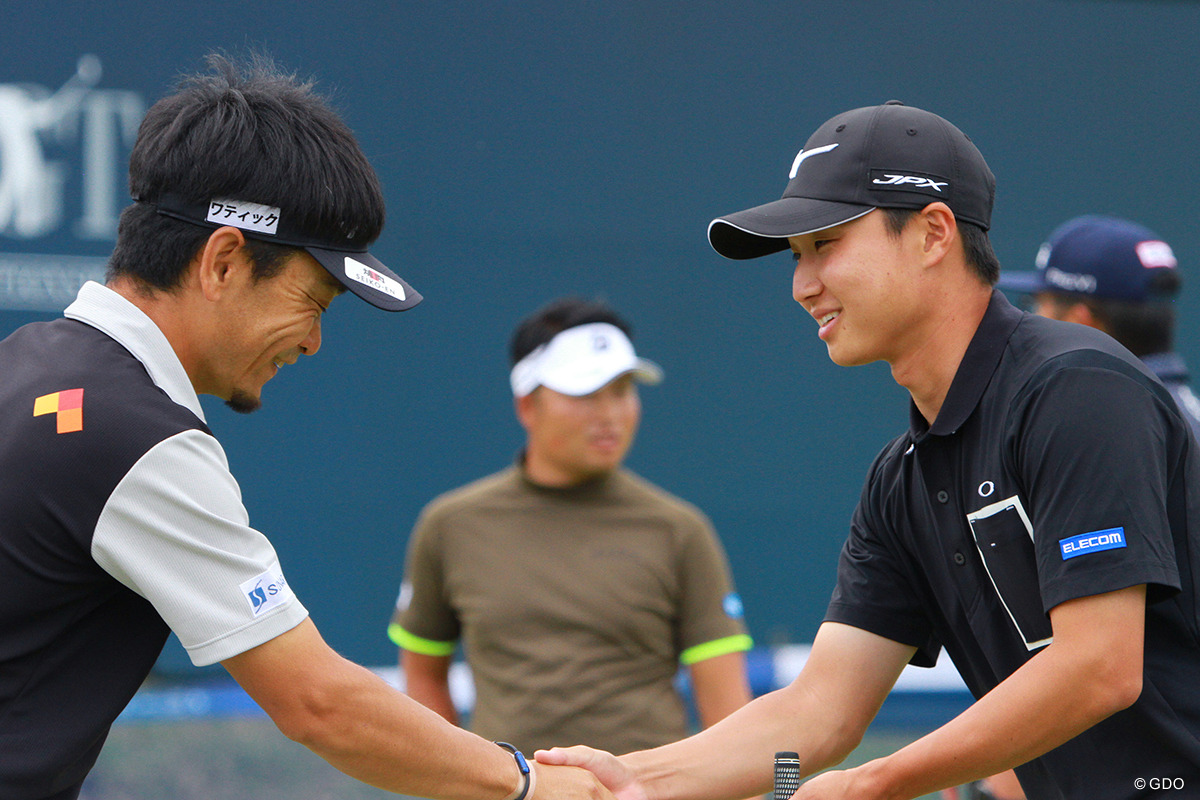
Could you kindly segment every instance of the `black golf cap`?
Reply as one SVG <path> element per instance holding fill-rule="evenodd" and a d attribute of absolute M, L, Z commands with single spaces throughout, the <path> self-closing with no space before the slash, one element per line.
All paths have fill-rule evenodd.
<path fill-rule="evenodd" d="M 420 303 L 423 297 L 391 270 L 368 252 L 369 242 L 353 235 L 337 240 L 333 240 L 306 232 L 278 208 L 237 199 L 215 199 L 199 202 L 168 193 L 149 203 L 161 214 L 179 220 L 214 229 L 225 226 L 237 227 L 248 238 L 304 249 L 332 275 L 351 292 L 376 307 L 390 311 L 404 311 Z"/>
<path fill-rule="evenodd" d="M 714 219 L 707 228 L 710 244 L 720 255 L 733 259 L 749 259 L 789 249 L 788 238 L 818 231 L 856 219 L 879 207 L 920 209 L 937 200 L 945 202 L 958 219 L 989 229 L 995 188 L 994 177 L 976 146 L 958 128 L 937 115 L 893 100 L 883 105 L 855 109 L 835 116 L 813 133 L 792 163 L 788 184 L 780 200 Z"/>

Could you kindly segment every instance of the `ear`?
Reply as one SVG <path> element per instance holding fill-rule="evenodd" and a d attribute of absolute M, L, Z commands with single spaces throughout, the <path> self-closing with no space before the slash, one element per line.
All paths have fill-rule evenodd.
<path fill-rule="evenodd" d="M 952 250 L 956 242 L 961 241 L 956 219 L 953 213 L 945 203 L 939 201 L 929 204 L 918 213 L 922 222 L 923 248 L 929 264 L 941 262 Z"/>
<path fill-rule="evenodd" d="M 233 227 L 226 226 L 217 229 L 210 235 L 194 259 L 197 280 L 206 300 L 214 301 L 219 299 L 234 283 L 237 279 L 251 275 L 253 264 L 245 248 L 246 241 L 242 231 Z"/>
<path fill-rule="evenodd" d="M 1085 325 L 1102 330 L 1105 330 L 1103 326 L 1093 313 L 1088 305 L 1083 302 L 1074 302 L 1065 308 L 1060 317 L 1060 319 Z"/>
<path fill-rule="evenodd" d="M 528 432 L 532 426 L 534 417 L 536 413 L 536 399 L 537 389 L 526 395 L 519 397 L 514 397 L 514 408 L 517 419 L 523 428 Z"/>

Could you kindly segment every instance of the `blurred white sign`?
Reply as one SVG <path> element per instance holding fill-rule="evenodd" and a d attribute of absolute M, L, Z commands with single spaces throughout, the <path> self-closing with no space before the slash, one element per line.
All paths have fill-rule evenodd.
<path fill-rule="evenodd" d="M 102 71 L 98 57 L 87 55 L 80 58 L 75 73 L 56 89 L 30 84 L 0 84 L 0 308 L 59 310 L 69 303 L 81 282 L 102 276 L 104 258 L 69 255 L 73 243 L 115 240 L 119 212 L 127 203 L 127 156 L 146 108 L 141 95 L 132 91 L 97 89 Z M 65 201 L 67 191 L 77 195 L 70 204 Z M 48 247 L 63 254 L 46 253 Z"/>

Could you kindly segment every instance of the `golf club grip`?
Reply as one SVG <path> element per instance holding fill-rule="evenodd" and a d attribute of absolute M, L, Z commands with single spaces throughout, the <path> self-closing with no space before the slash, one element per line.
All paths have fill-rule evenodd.
<path fill-rule="evenodd" d="M 774 783 L 773 800 L 788 800 L 798 789 L 800 785 L 800 769 L 798 753 L 787 751 L 776 752 L 774 759 Z"/>

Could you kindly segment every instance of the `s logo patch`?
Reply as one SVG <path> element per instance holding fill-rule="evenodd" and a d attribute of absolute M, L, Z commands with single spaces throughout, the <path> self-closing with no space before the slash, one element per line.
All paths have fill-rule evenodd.
<path fill-rule="evenodd" d="M 240 585 L 241 592 L 249 604 L 252 616 L 257 617 L 270 610 L 282 605 L 291 598 L 292 594 L 283 575 L 279 564 L 276 562 L 264 572 Z"/>

